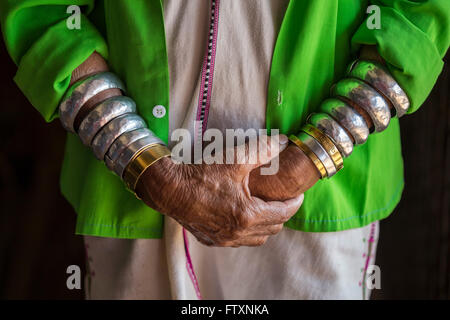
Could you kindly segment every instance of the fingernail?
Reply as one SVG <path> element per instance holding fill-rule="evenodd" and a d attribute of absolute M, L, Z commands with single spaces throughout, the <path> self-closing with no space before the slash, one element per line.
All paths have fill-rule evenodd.
<path fill-rule="evenodd" d="M 287 136 L 285 135 L 281 135 L 283 134 L 279 135 L 279 143 L 282 145 L 289 143 L 287 142 L 289 141 Z"/>

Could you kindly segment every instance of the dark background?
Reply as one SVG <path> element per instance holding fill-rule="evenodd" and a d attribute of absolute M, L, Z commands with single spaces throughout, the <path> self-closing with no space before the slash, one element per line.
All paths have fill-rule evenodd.
<path fill-rule="evenodd" d="M 65 283 L 67 266 L 75 264 L 84 269 L 85 255 L 82 237 L 74 235 L 76 214 L 59 192 L 59 174 L 63 156 L 65 133 L 57 120 L 47 125 L 12 81 L 16 68 L 0 43 L 0 64 L 1 68 L 0 89 L 1 116 L 0 121 L 0 299 L 79 299 L 84 297 L 82 290 L 68 290 Z M 374 291 L 372 298 L 377 299 L 450 299 L 450 218 L 450 137 L 449 84 L 450 66 L 447 65 L 431 95 L 423 107 L 413 115 L 402 118 L 403 155 L 405 160 L 405 173 L 406 185 L 401 203 L 389 218 L 381 222 L 380 239 L 376 262 L 381 268 L 382 289 Z"/>

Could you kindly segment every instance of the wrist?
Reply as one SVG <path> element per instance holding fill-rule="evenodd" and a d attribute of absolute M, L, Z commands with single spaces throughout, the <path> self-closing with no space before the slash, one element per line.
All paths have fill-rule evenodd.
<path fill-rule="evenodd" d="M 368 60 L 357 60 L 350 64 L 347 73 L 347 77 L 336 83 L 331 90 L 332 97 L 326 100 L 320 105 L 319 112 L 309 115 L 307 122 L 297 135 L 291 135 L 290 139 L 311 161 L 320 173 L 322 178 L 330 178 L 343 167 L 343 159 L 351 155 L 355 146 L 365 143 L 370 133 L 383 132 L 389 125 L 391 118 L 395 116 L 399 118 L 408 112 L 410 105 L 408 96 L 385 67 L 377 62 L 381 57 L 377 57 L 377 53 L 374 47 L 362 48 L 361 56 Z"/>
<path fill-rule="evenodd" d="M 96 52 L 94 52 L 80 65 L 73 71 L 71 77 L 70 86 L 76 82 L 89 76 L 93 75 L 97 73 L 104 72 L 109 70 L 108 66 L 106 62 L 101 55 Z"/>
<path fill-rule="evenodd" d="M 374 45 L 365 45 L 361 48 L 360 53 L 360 59 L 365 60 L 370 60 L 378 62 L 382 64 L 386 64 L 384 60 L 379 53 L 376 46 Z"/>
<path fill-rule="evenodd" d="M 79 131 L 78 130 L 83 120 L 98 104 L 110 98 L 123 95 L 120 89 L 109 89 L 104 91 L 103 91 L 93 97 L 86 102 L 81 108 L 76 117 L 74 121 L 74 128 L 77 133 Z"/>
<path fill-rule="evenodd" d="M 136 190 L 137 183 L 140 178 L 148 168 L 155 164 L 159 161 L 166 157 L 170 156 L 171 152 L 165 145 L 157 143 L 152 144 L 148 144 L 147 139 L 142 139 L 142 145 L 138 139 L 136 147 L 132 146 L 133 155 L 123 172 L 122 178 L 125 183 L 130 190 Z M 110 166 L 114 168 L 114 164 Z"/>
<path fill-rule="evenodd" d="M 108 168 L 119 176 L 126 184 L 129 189 L 135 191 L 136 183 L 143 172 L 163 157 L 171 155 L 163 141 L 148 128 L 144 119 L 137 114 L 136 104 L 132 99 L 121 94 L 125 89 L 123 82 L 111 72 L 104 71 L 95 73 L 78 81 L 69 88 L 62 100 L 59 107 L 60 120 L 64 128 L 68 131 L 77 134 L 85 146 L 89 146 L 98 160 L 104 161 Z M 96 71 L 102 70 L 98 67 Z M 84 69 L 80 66 L 79 70 Z"/>
<path fill-rule="evenodd" d="M 302 177 L 302 182 L 301 191 L 303 192 L 307 190 L 313 186 L 320 178 L 320 174 L 316 167 L 310 158 L 297 146 L 291 143 L 286 150 L 290 155 L 292 159 L 295 160 L 295 165 L 292 167 L 296 168 L 295 176 Z"/>
<path fill-rule="evenodd" d="M 137 196 L 143 200 L 147 205 L 160 212 L 166 214 L 170 211 L 168 207 L 169 203 L 166 199 L 170 198 L 175 188 L 183 184 L 183 178 L 182 169 L 183 165 L 178 165 L 173 162 L 171 158 L 166 157 L 161 159 L 146 169 L 145 170 L 137 181 L 135 192 Z"/>

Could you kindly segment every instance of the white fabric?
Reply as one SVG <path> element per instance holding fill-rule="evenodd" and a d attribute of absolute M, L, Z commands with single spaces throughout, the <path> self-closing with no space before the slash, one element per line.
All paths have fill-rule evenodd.
<path fill-rule="evenodd" d="M 373 264 L 375 260 L 376 242 L 370 242 L 373 227 L 373 241 L 378 240 L 378 224 L 341 232 L 319 233 L 307 233 L 285 228 L 281 233 L 270 238 L 266 244 L 260 247 L 220 248 L 203 246 L 190 235 L 190 250 L 202 295 L 208 299 L 359 299 L 368 298 L 368 292 L 363 293 L 363 280 L 366 263 Z"/>
<path fill-rule="evenodd" d="M 86 297 L 92 299 L 171 299 L 170 287 L 168 281 L 168 268 L 165 254 L 164 241 L 161 239 L 142 239 L 136 240 L 103 238 L 99 237 L 85 236 L 84 238 L 86 250 L 87 268 L 88 272 L 86 276 L 85 287 Z"/>
<path fill-rule="evenodd" d="M 203 299 L 368 299 L 369 292 L 363 288 L 366 267 L 375 263 L 376 247 L 379 233 L 378 222 L 366 227 L 339 232 L 325 233 L 305 233 L 285 228 L 281 233 L 269 239 L 262 247 L 220 248 L 202 246 L 194 237 L 189 236 L 190 251 L 193 264 Z M 88 297 L 94 299 L 198 299 L 186 265 L 186 258 L 181 227 L 174 220 L 166 219 L 164 239 L 125 240 L 91 237 L 85 237 L 91 273 L 91 289 Z"/>

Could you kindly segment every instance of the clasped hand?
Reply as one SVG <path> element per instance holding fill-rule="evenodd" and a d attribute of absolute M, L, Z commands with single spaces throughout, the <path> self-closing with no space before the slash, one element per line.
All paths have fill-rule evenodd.
<path fill-rule="evenodd" d="M 303 193 L 318 180 L 319 175 L 313 164 L 298 147 L 289 145 L 287 137 L 280 135 L 278 140 L 273 137 L 267 139 L 267 143 L 260 144 L 256 164 L 250 164 L 245 161 L 238 161 L 234 164 L 204 164 L 196 165 L 175 163 L 169 158 L 162 159 L 145 171 L 138 183 L 136 192 L 147 205 L 176 220 L 202 243 L 209 246 L 237 247 L 242 246 L 258 246 L 264 244 L 270 236 L 280 232 L 284 224 L 297 212 L 303 201 Z M 279 156 L 279 171 L 273 175 L 261 175 L 260 168 L 268 163 Z M 248 144 L 235 148 L 248 148 Z M 279 149 L 274 145 L 279 142 Z"/>

